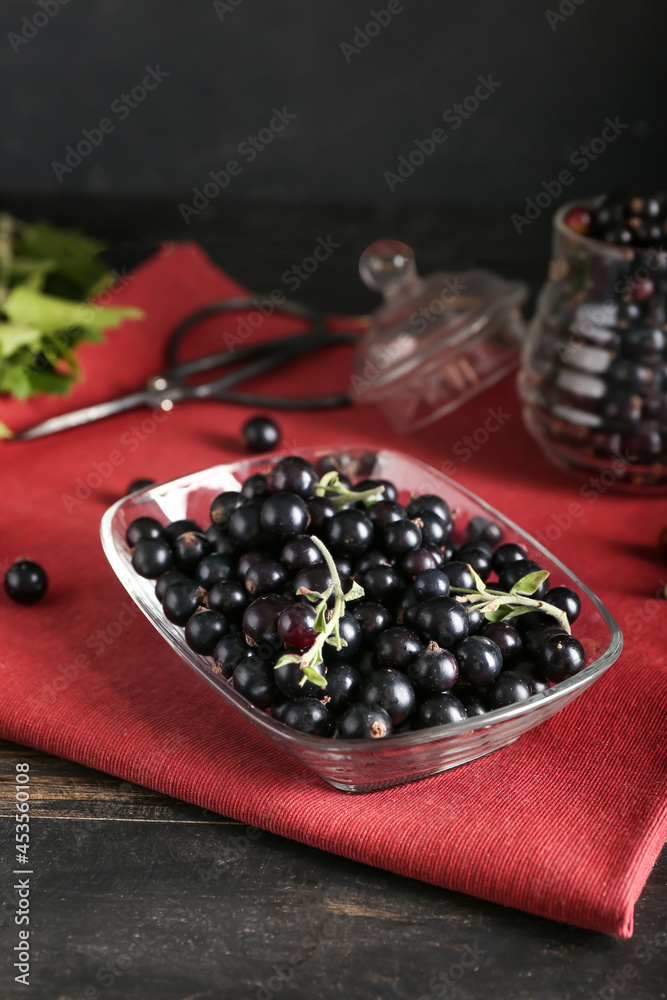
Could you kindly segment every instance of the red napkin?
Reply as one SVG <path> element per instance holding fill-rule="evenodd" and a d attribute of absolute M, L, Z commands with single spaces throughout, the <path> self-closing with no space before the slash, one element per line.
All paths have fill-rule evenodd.
<path fill-rule="evenodd" d="M 3 476 L 0 565 L 26 554 L 43 563 L 51 579 L 48 597 L 31 609 L 0 602 L 0 735 L 11 740 L 56 754 L 271 831 L 376 866 L 548 917 L 627 938 L 632 932 L 634 904 L 667 834 L 667 605 L 655 598 L 667 575 L 655 543 L 667 520 L 664 499 L 610 494 L 603 482 L 574 480 L 552 469 L 523 430 L 513 380 L 509 378 L 432 428 L 409 439 L 400 439 L 372 408 L 280 415 L 286 452 L 310 445 L 372 444 L 403 449 L 449 473 L 540 537 L 600 595 L 625 630 L 626 649 L 620 660 L 575 703 L 510 746 L 479 761 L 416 784 L 363 795 L 348 795 L 329 787 L 266 742 L 243 722 L 169 649 L 125 593 L 104 559 L 97 532 L 102 513 L 140 475 L 162 480 L 240 456 L 237 434 L 248 411 L 214 402 L 182 404 L 158 420 L 147 411 L 133 411 L 59 435 L 0 447 Z M 148 317 L 109 333 L 107 343 L 80 349 L 86 380 L 67 400 L 0 404 L 0 418 L 15 429 L 56 412 L 133 389 L 162 366 L 162 347 L 167 331 L 195 306 L 240 290 L 194 246 L 169 247 L 142 267 L 117 295 L 117 303 L 142 305 Z M 350 349 L 341 346 L 255 383 L 262 390 L 312 394 L 346 387 Z M 238 334 L 238 316 L 209 320 L 199 341 L 209 349 Z M 283 318 L 268 317 L 254 337 L 295 328 Z"/>

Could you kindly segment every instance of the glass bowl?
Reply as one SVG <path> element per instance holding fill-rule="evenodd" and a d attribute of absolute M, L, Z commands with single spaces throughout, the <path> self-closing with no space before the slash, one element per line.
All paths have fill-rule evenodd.
<path fill-rule="evenodd" d="M 562 206 L 553 217 L 553 262 L 524 346 L 519 384 L 525 424 L 552 462 L 578 475 L 598 474 L 607 486 L 637 492 L 666 491 L 667 482 L 667 253 L 663 249 L 613 245 L 575 232 L 564 223 L 573 203 Z M 601 199 L 590 199 L 576 204 L 595 209 Z"/>
<path fill-rule="evenodd" d="M 280 457 L 253 459 L 218 466 L 140 491 L 117 502 L 105 513 L 101 525 L 101 538 L 106 557 L 130 596 L 168 643 L 226 702 L 256 729 L 258 739 L 267 739 L 336 788 L 352 792 L 364 792 L 411 782 L 467 763 L 507 745 L 566 706 L 600 676 L 618 657 L 623 646 L 620 629 L 603 603 L 539 543 L 481 499 L 432 468 L 405 455 L 391 451 L 354 449 L 303 449 L 300 454 L 311 461 L 334 455 L 338 468 L 354 478 L 371 476 L 391 479 L 400 490 L 399 499 L 406 500 L 410 493 L 436 493 L 444 497 L 452 508 L 459 508 L 456 537 L 464 534 L 469 518 L 484 514 L 503 528 L 506 541 L 518 541 L 528 548 L 529 555 L 551 572 L 553 584 L 574 586 L 581 598 L 582 611 L 573 631 L 585 647 L 588 664 L 579 674 L 527 700 L 477 717 L 377 741 L 329 739 L 303 734 L 286 727 L 246 701 L 221 675 L 214 673 L 212 659 L 194 653 L 185 642 L 183 630 L 166 620 L 152 582 L 135 574 L 125 536 L 129 523 L 138 516 L 152 516 L 164 522 L 188 517 L 208 525 L 210 500 L 223 490 L 237 490 L 248 475 L 269 469 Z"/>

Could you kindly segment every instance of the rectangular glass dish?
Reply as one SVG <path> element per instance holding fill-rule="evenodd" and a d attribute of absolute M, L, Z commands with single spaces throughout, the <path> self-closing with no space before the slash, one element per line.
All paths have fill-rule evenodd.
<path fill-rule="evenodd" d="M 210 523 L 209 508 L 212 499 L 223 490 L 237 490 L 250 474 L 266 471 L 282 457 L 256 458 L 220 465 L 134 493 L 117 502 L 105 513 L 101 525 L 101 540 L 106 556 L 127 592 L 174 651 L 255 729 L 258 740 L 269 740 L 333 786 L 344 791 L 365 792 L 418 780 L 466 763 L 515 741 L 525 732 L 554 715 L 587 689 L 620 656 L 623 635 L 608 609 L 578 578 L 534 539 L 484 501 L 434 469 L 403 454 L 391 451 L 356 448 L 321 448 L 300 450 L 300 455 L 315 463 L 324 456 L 336 455 L 341 470 L 355 479 L 369 477 L 390 479 L 397 485 L 401 503 L 412 493 L 434 493 L 442 496 L 452 509 L 459 508 L 454 539 L 462 537 L 469 519 L 481 514 L 503 527 L 506 541 L 518 542 L 528 549 L 528 556 L 551 573 L 550 585 L 568 585 L 578 592 L 583 607 L 573 631 L 586 650 L 587 665 L 580 673 L 523 702 L 455 723 L 392 736 L 383 740 L 343 740 L 310 736 L 289 728 L 250 704 L 224 677 L 214 672 L 212 658 L 195 654 L 185 642 L 183 629 L 168 622 L 154 593 L 154 582 L 139 576 L 131 566 L 131 554 L 125 539 L 127 527 L 138 516 L 153 516 L 164 523 L 183 518 L 195 518 L 204 528 Z"/>

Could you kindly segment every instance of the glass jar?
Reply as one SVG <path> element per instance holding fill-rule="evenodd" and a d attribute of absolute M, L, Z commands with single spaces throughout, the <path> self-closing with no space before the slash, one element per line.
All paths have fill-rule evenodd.
<path fill-rule="evenodd" d="M 519 382 L 525 424 L 550 459 L 568 470 L 588 475 L 602 472 L 604 485 L 643 490 L 667 485 L 667 336 L 666 332 L 667 255 L 661 246 L 646 249 L 612 245 L 576 233 L 563 222 L 573 204 L 562 206 L 554 216 L 553 255 L 548 281 L 542 290 L 524 347 Z M 577 204 L 595 209 L 600 198 Z"/>

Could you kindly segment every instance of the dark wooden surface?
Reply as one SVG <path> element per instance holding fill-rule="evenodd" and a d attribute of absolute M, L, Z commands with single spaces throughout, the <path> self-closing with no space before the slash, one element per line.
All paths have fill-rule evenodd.
<path fill-rule="evenodd" d="M 380 871 L 264 833 L 66 761 L 0 741 L 0 998 L 116 1000 L 269 1000 L 278 995 L 297 1000 L 437 1000 L 481 1000 L 488 997 L 512 1000 L 655 1000 L 667 996 L 667 851 L 654 868 L 636 911 L 635 937 L 625 942 L 544 920 Z M 223 205 L 194 232 L 223 266 L 256 288 L 276 288 L 283 270 L 304 257 L 315 235 L 338 231 L 343 246 L 302 291 L 302 296 L 325 308 L 355 311 L 372 307 L 373 298 L 357 288 L 356 254 L 376 235 L 397 235 L 418 245 L 425 267 L 483 263 L 537 285 L 545 272 L 549 232 L 538 227 L 519 245 L 507 236 L 507 216 L 440 209 L 320 208 Z M 12 206 L 26 218 L 38 213 L 82 223 L 124 245 L 122 259 L 129 260 L 155 239 L 184 235 L 171 211 L 177 199 L 137 204 L 80 201 L 31 203 L 17 199 Z M 12 911 L 15 763 L 29 762 L 32 800 L 32 875 L 31 926 L 34 949 L 30 988 L 15 984 L 11 953 L 17 937 Z M 275 966 L 290 980 L 282 986 Z"/>

